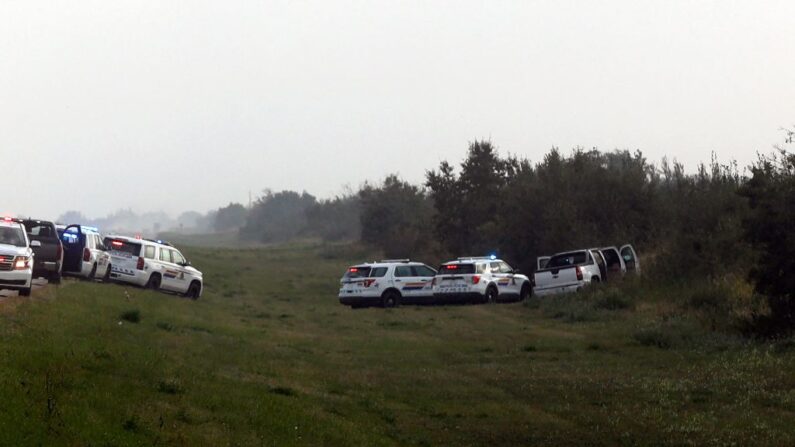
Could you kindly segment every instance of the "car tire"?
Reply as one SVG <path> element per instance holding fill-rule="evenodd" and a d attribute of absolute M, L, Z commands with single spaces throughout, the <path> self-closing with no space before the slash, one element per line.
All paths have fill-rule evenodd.
<path fill-rule="evenodd" d="M 95 280 L 97 269 L 97 264 L 95 263 L 92 268 L 91 272 L 89 273 L 88 280 L 92 281 Z"/>
<path fill-rule="evenodd" d="M 112 265 L 109 264 L 103 277 L 103 282 L 108 283 L 111 281 L 111 273 Z"/>
<path fill-rule="evenodd" d="M 382 296 L 382 306 L 385 308 L 390 308 L 399 306 L 400 302 L 400 294 L 393 290 L 387 290 Z"/>
<path fill-rule="evenodd" d="M 530 287 L 526 282 L 522 287 L 520 293 L 519 299 L 520 301 L 524 301 L 528 298 L 529 298 L 532 292 L 531 288 Z"/>
<path fill-rule="evenodd" d="M 496 304 L 497 302 L 498 296 L 498 292 L 497 288 L 493 286 L 489 286 L 486 291 L 485 300 L 486 303 L 491 304 Z"/>
<path fill-rule="evenodd" d="M 25 297 L 29 297 L 31 294 L 32 288 L 25 288 L 20 290 L 19 291 L 19 295 Z"/>
<path fill-rule="evenodd" d="M 161 282 L 161 278 L 160 275 L 155 273 L 151 275 L 145 287 L 145 288 L 150 290 L 157 291 L 160 289 Z"/>
<path fill-rule="evenodd" d="M 201 288 L 200 284 L 195 281 L 190 284 L 190 285 L 184 296 L 193 300 L 197 300 L 198 299 L 200 294 Z"/>
<path fill-rule="evenodd" d="M 53 274 L 47 278 L 48 282 L 48 283 L 55 284 L 60 284 L 61 282 L 61 275 L 59 274 Z"/>

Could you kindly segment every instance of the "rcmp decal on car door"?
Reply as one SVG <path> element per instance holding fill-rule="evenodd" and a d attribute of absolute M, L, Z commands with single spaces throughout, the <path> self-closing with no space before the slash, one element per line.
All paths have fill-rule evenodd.
<path fill-rule="evenodd" d="M 184 280 L 185 275 L 185 271 L 169 270 L 165 270 L 163 274 L 164 277 L 170 279 Z"/>
<path fill-rule="evenodd" d="M 402 290 L 407 291 L 412 291 L 421 290 L 425 288 L 430 285 L 431 281 L 421 281 L 419 282 L 414 282 L 406 283 L 402 288 Z"/>

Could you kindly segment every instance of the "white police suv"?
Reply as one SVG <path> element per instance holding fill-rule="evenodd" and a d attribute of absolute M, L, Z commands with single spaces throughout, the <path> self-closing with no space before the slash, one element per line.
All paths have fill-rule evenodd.
<path fill-rule="evenodd" d="M 505 262 L 493 256 L 486 257 L 470 257 L 462 258 L 442 264 L 433 282 L 433 289 L 434 299 L 438 302 L 492 302 L 515 300 L 523 300 L 530 296 L 532 290 L 531 281 L 527 276 L 520 274 Z"/>
<path fill-rule="evenodd" d="M 108 248 L 111 259 L 111 265 L 110 278 L 116 281 L 124 282 L 154 290 L 159 290 L 182 294 L 193 299 L 198 299 L 203 293 L 203 275 L 188 262 L 181 252 L 167 242 L 121 236 L 107 236 L 104 241 L 104 245 Z"/>
<path fill-rule="evenodd" d="M 40 247 L 40 242 L 36 241 L 30 242 L 23 224 L 17 219 L 7 217 L 0 220 L 0 289 L 15 290 L 22 296 L 29 296 L 31 292 L 34 260 L 34 255 L 31 246 Z"/>
<path fill-rule="evenodd" d="M 423 304 L 430 303 L 433 298 L 432 281 L 437 271 L 420 262 L 413 262 L 407 259 L 396 259 L 355 265 L 348 268 L 340 281 L 341 286 L 338 297 L 341 304 L 357 308 L 372 306 L 392 307 L 402 304 Z"/>

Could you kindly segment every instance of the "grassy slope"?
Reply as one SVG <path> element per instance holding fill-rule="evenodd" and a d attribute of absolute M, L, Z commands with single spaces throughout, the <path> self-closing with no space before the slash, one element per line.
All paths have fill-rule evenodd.
<path fill-rule="evenodd" d="M 330 257 L 331 250 L 303 246 L 262 250 L 187 250 L 190 259 L 206 273 L 207 291 L 199 302 L 119 286 L 70 281 L 58 289 L 48 288 L 31 301 L 15 299 L 0 306 L 0 402 L 0 445 L 287 445 L 422 445 L 727 444 L 791 445 L 795 443 L 795 350 L 710 336 L 694 330 L 668 350 L 639 344 L 633 335 L 659 317 L 661 303 L 642 302 L 633 310 L 591 310 L 567 301 L 481 306 L 413 307 L 352 311 L 336 303 L 337 280 L 347 263 L 361 260 L 352 254 Z M 141 323 L 119 322 L 122 311 L 140 310 Z M 237 266 L 243 266 L 242 275 L 231 274 Z"/>

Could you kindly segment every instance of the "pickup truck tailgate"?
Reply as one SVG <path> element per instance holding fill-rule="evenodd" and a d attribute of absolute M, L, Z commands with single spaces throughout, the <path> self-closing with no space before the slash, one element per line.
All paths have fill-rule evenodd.
<path fill-rule="evenodd" d="M 551 269 L 547 269 L 536 272 L 534 276 L 537 291 L 541 291 L 549 289 L 563 288 L 577 285 L 579 282 L 577 275 L 577 267 L 574 266 Z"/>

